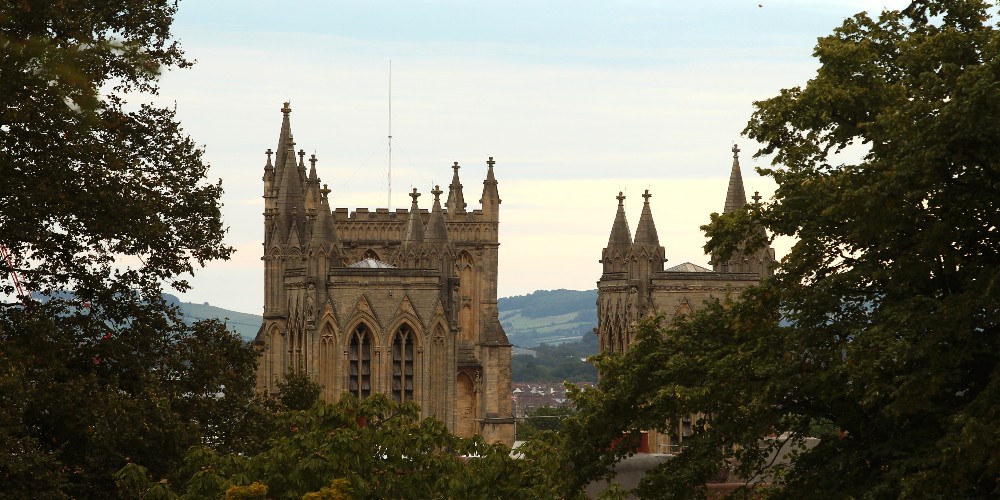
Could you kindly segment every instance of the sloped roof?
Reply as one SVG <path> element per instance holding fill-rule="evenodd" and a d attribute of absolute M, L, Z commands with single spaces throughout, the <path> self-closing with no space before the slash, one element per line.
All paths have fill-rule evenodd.
<path fill-rule="evenodd" d="M 711 270 L 706 268 L 689 262 L 687 262 L 671 267 L 665 270 L 665 272 L 714 272 Z"/>
<path fill-rule="evenodd" d="M 388 263 L 374 259 L 368 258 L 357 262 L 353 263 L 348 266 L 350 268 L 391 268 L 393 269 L 397 267 Z"/>

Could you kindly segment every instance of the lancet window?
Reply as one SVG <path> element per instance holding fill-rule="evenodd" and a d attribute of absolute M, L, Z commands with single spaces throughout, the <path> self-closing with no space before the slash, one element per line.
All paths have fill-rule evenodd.
<path fill-rule="evenodd" d="M 414 397 L 414 332 L 409 326 L 404 324 L 396 332 L 393 337 L 392 352 L 392 397 L 398 403 L 405 401 L 412 401 Z"/>
<path fill-rule="evenodd" d="M 371 335 L 366 325 L 362 323 L 351 334 L 349 348 L 350 377 L 349 382 L 349 391 L 361 400 L 371 395 Z"/>

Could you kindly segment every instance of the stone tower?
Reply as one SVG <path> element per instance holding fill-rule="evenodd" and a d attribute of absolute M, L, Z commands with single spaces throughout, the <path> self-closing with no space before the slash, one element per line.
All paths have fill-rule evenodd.
<path fill-rule="evenodd" d="M 511 346 L 497 318 L 498 229 L 500 201 L 492 156 L 488 161 L 479 209 L 468 211 L 456 161 L 446 203 L 441 204 L 442 191 L 435 186 L 430 210 L 419 208 L 420 193 L 413 189 L 410 209 L 330 209 L 330 191 L 317 175 L 315 154 L 306 168 L 304 151 L 296 151 L 290 125 L 290 107 L 285 102 L 277 149 L 268 151 L 264 172 L 264 321 L 255 341 L 262 353 L 256 379 L 259 390 L 273 393 L 287 371 L 303 372 L 322 385 L 321 398 L 333 401 L 346 391 L 362 398 L 381 392 L 399 401 L 417 401 L 426 417 L 432 415 L 446 423 L 451 431 L 460 436 L 482 435 L 488 440 L 513 444 L 513 428 L 510 381 Z"/>
<path fill-rule="evenodd" d="M 729 294 L 738 294 L 773 272 L 774 250 L 768 247 L 746 255 L 741 253 L 723 263 L 712 262 L 713 270 L 688 262 L 664 269 L 666 251 L 658 239 L 650 202 L 651 194 L 646 189 L 641 215 L 633 239 L 629 230 L 624 207 L 625 196 L 620 192 L 617 197 L 618 205 L 607 247 L 602 252 L 602 274 L 598 283 L 597 315 L 598 321 L 597 333 L 601 352 L 624 352 L 632 343 L 636 325 L 641 319 L 663 313 L 667 319 L 696 310 L 711 298 L 722 298 Z M 649 432 L 648 441 L 651 452 L 675 452 L 691 429 L 692 418 L 677 423 L 677 428 L 667 433 Z M 739 151 L 734 145 L 734 159 L 724 209 L 725 213 L 745 209 L 747 203 L 737 155 Z"/>

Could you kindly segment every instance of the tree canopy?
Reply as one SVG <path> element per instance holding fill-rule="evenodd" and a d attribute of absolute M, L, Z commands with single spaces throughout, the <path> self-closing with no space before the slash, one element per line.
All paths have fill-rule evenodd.
<path fill-rule="evenodd" d="M 694 494 L 726 463 L 744 480 L 770 484 L 757 492 L 794 499 L 819 491 L 831 496 L 981 497 L 1000 494 L 1000 459 L 994 443 L 1000 442 L 1000 237 L 1000 39 L 993 4 L 974 0 L 915 1 L 902 11 L 884 11 L 877 18 L 861 12 L 818 41 L 814 53 L 821 66 L 805 85 L 782 90 L 778 96 L 759 102 L 744 133 L 763 145 L 757 155 L 773 155 L 773 167 L 759 170 L 779 184 L 772 200 L 731 215 L 715 216 L 707 227 L 708 251 L 724 254 L 757 237 L 760 227 L 796 240 L 773 277 L 733 300 L 710 304 L 695 314 L 665 326 L 649 322 L 639 328 L 636 344 L 623 356 L 602 358 L 600 388 L 576 394 L 579 413 L 565 422 L 572 450 L 564 458 L 580 483 L 607 473 L 607 466 L 628 450 L 607 445 L 625 432 L 660 428 L 689 414 L 704 414 L 682 453 L 645 479 L 639 492 L 649 496 Z M 776 448 L 804 442 L 806 436 L 821 438 L 817 446 L 792 453 L 787 464 L 770 463 Z"/>
<path fill-rule="evenodd" d="M 99 295 L 140 290 L 157 297 L 163 279 L 182 291 L 188 286 L 179 276 L 193 271 L 193 264 L 228 257 L 232 250 L 222 242 L 224 231 L 220 215 L 221 184 L 204 182 L 207 170 L 202 151 L 183 133 L 172 109 L 128 101 L 129 96 L 151 96 L 157 92 L 157 78 L 163 70 L 191 65 L 169 32 L 177 2 L 166 0 L 143 2 L 115 1 L 95 3 L 83 0 L 56 2 L 25 0 L 0 6 L 0 157 L 5 181 L 0 187 L 0 244 L 10 251 L 13 266 L 31 292 L 50 292 L 71 288 L 82 301 L 97 302 L 96 307 L 109 308 Z M 4 281 L 4 293 L 14 293 L 10 282 Z M 3 272 L 9 272 L 7 262 L 0 262 Z"/>
<path fill-rule="evenodd" d="M 193 448 L 171 483 L 161 481 L 138 464 L 129 465 L 116 474 L 120 490 L 141 496 L 208 498 L 264 492 L 255 498 L 331 498 L 554 498 L 556 494 L 551 472 L 541 465 L 552 448 L 541 442 L 532 449 L 534 460 L 519 460 L 512 457 L 509 448 L 501 444 L 485 444 L 480 437 L 465 439 L 450 434 L 444 423 L 433 418 L 419 418 L 419 409 L 412 401 L 399 405 L 384 395 L 376 394 L 361 401 L 345 392 L 340 401 L 335 404 L 321 402 L 306 410 L 284 412 L 276 416 L 277 426 L 260 452 L 252 454 L 223 454 L 206 447 Z"/>
<path fill-rule="evenodd" d="M 210 444 L 224 450 L 253 448 L 250 418 L 255 352 L 216 321 L 188 325 L 162 300 L 161 289 L 164 282 L 181 291 L 188 288 L 183 276 L 209 260 L 227 258 L 232 250 L 223 241 L 219 183 L 207 182 L 203 151 L 183 132 L 173 110 L 145 102 L 157 93 L 157 78 L 162 71 L 191 65 L 169 33 L 177 2 L 160 0 L 142 2 L 69 0 L 57 2 L 26 0 L 0 5 L 0 247 L 11 259 L 0 259 L 0 293 L 11 298 L 16 288 L 7 275 L 16 272 L 32 296 L 0 306 L 0 449 L 0 496 L 109 498 L 114 492 L 113 474 L 130 460 L 140 461 L 152 470 L 164 471 L 174 466 L 191 445 Z M 42 304 L 42 293 L 53 299 Z"/>

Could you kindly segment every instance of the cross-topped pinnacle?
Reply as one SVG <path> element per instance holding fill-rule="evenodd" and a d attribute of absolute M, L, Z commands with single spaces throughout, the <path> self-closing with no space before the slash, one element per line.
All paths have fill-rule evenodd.
<path fill-rule="evenodd" d="M 754 194 L 755 195 L 751 198 L 753 199 L 755 203 L 759 203 L 759 201 L 763 198 L 759 195 L 759 191 L 755 191 Z"/>
<path fill-rule="evenodd" d="M 440 195 L 444 192 L 440 190 L 440 189 L 439 185 L 435 185 L 433 190 L 430 192 L 434 195 L 435 203 L 439 202 Z"/>
<path fill-rule="evenodd" d="M 332 191 L 328 188 L 328 184 L 323 184 L 323 188 L 319 191 L 324 199 L 328 197 L 328 194 Z"/>
<path fill-rule="evenodd" d="M 283 108 L 282 106 L 281 110 L 283 114 L 288 115 L 291 111 L 290 107 L 290 103 L 291 102 L 287 101 L 283 103 Z"/>
<path fill-rule="evenodd" d="M 310 163 L 313 169 L 314 168 L 317 161 L 316 155 L 314 154 L 313 153 L 310 157 Z"/>
<path fill-rule="evenodd" d="M 267 163 L 270 164 L 273 153 L 272 149 L 268 148 L 265 153 L 267 156 Z"/>
<path fill-rule="evenodd" d="M 623 206 L 623 203 L 626 198 L 623 194 L 624 193 L 620 191 L 617 197 L 616 198 L 619 202 L 619 206 Z"/>
<path fill-rule="evenodd" d="M 418 189 L 414 188 L 413 188 L 411 193 L 409 195 L 412 199 L 413 204 L 416 205 L 417 203 L 417 198 L 422 195 L 416 190 Z"/>
<path fill-rule="evenodd" d="M 460 167 L 458 162 L 456 161 L 454 162 L 452 167 L 456 175 Z"/>
<path fill-rule="evenodd" d="M 734 144 L 732 148 L 732 150 L 734 158 L 736 158 L 738 157 L 738 153 L 741 151 L 738 146 L 739 145 Z"/>
<path fill-rule="evenodd" d="M 304 164 L 304 159 L 305 153 L 304 149 L 300 149 L 298 153 L 299 158 L 299 162 L 300 164 Z"/>
<path fill-rule="evenodd" d="M 652 195 L 650 194 L 648 189 L 647 188 L 642 196 L 644 199 L 645 201 L 643 202 L 647 204 L 649 203 L 649 199 Z"/>
<path fill-rule="evenodd" d="M 490 156 L 487 162 L 489 168 L 491 168 L 495 165 L 495 161 L 494 161 L 492 156 Z"/>

